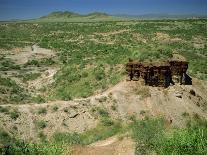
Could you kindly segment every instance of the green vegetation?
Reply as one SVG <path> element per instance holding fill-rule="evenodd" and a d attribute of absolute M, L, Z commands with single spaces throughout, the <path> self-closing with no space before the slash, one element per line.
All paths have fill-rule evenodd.
<path fill-rule="evenodd" d="M 87 145 L 99 140 L 102 140 L 117 134 L 121 134 L 127 132 L 132 131 L 132 136 L 136 143 L 136 154 L 149 154 L 154 153 L 163 155 L 174 154 L 178 155 L 181 154 L 206 155 L 207 151 L 206 147 L 207 141 L 207 122 L 201 118 L 197 115 L 193 116 L 195 117 L 189 120 L 187 127 L 182 129 L 170 128 L 166 128 L 166 122 L 163 118 L 159 118 L 140 120 L 135 120 L 134 118 L 132 124 L 128 125 L 124 125 L 119 122 L 121 121 L 112 121 L 112 123 L 106 124 L 102 121 L 98 124 L 96 128 L 87 131 L 81 134 L 75 133 L 55 133 L 53 137 L 48 141 L 45 136 L 43 132 L 41 132 L 38 134 L 42 142 L 37 144 L 27 143 L 11 138 L 7 132 L 0 130 L 0 143 L 5 145 L 0 145 L 0 151 L 7 154 L 27 154 L 31 155 L 36 154 L 43 154 L 47 155 L 54 154 L 64 154 L 71 145 L 76 144 Z M 41 120 L 42 121 L 37 121 L 38 128 L 42 129 L 46 127 L 47 125 L 45 121 Z M 110 117 L 105 115 L 102 117 L 110 120 Z"/>
<path fill-rule="evenodd" d="M 41 67 L 42 66 L 49 66 L 55 64 L 55 61 L 51 58 L 44 58 L 40 60 L 35 60 L 35 59 L 28 61 L 25 65 L 24 63 L 24 67 L 31 66 Z"/>
<path fill-rule="evenodd" d="M 59 107 L 56 105 L 55 104 L 52 108 L 53 113 L 54 112 L 58 111 Z"/>
<path fill-rule="evenodd" d="M 0 112 L 3 113 L 8 113 L 9 111 L 8 107 L 4 107 L 0 106 Z"/>
<path fill-rule="evenodd" d="M 0 93 L 1 99 L 0 97 L 0 102 L 5 103 L 22 103 L 27 102 L 30 98 L 30 97 L 26 91 L 22 88 L 14 81 L 9 78 L 5 78 L 0 76 Z"/>
<path fill-rule="evenodd" d="M 43 129 L 47 126 L 47 122 L 43 120 L 38 120 L 37 122 L 36 120 L 36 125 L 39 129 Z"/>
<path fill-rule="evenodd" d="M 206 146 L 207 142 L 207 122 L 200 118 L 199 118 L 191 120 L 188 124 L 190 125 L 186 128 L 182 129 L 170 129 L 170 130 L 165 127 L 165 121 L 162 119 L 148 119 L 141 121 L 135 121 L 133 125 L 133 137 L 137 143 L 136 150 L 136 154 L 152 154 L 150 153 L 155 152 L 158 154 L 164 155 L 173 154 L 177 155 L 184 154 L 201 155 L 205 155 L 207 152 Z"/>
<path fill-rule="evenodd" d="M 45 103 L 47 101 L 40 95 L 36 95 L 38 96 L 33 96 L 31 100 L 36 103 Z"/>
<path fill-rule="evenodd" d="M 5 57 L 0 55 L 0 71 L 16 70 L 20 70 L 21 67 L 18 65 L 17 65 L 11 60 L 7 58 L 5 58 Z"/>
<path fill-rule="evenodd" d="M 13 110 L 9 112 L 10 117 L 15 120 L 20 116 L 20 112 L 16 109 L 13 109 Z"/>
<path fill-rule="evenodd" d="M 0 102 L 12 104 L 15 103 L 25 103 L 29 101 L 40 103 L 45 102 L 44 96 L 38 95 L 31 97 L 26 90 L 21 87 L 11 78 L 7 74 L 12 71 L 23 73 L 22 77 L 23 81 L 35 80 L 41 74 L 28 74 L 27 70 L 34 68 L 46 68 L 50 66 L 57 66 L 59 70 L 54 78 L 55 82 L 49 87 L 44 88 L 44 95 L 51 99 L 56 99 L 69 100 L 80 97 L 87 97 L 96 92 L 101 92 L 114 85 L 124 78 L 125 72 L 124 64 L 128 61 L 128 58 L 138 59 L 141 61 L 158 61 L 165 60 L 172 57 L 174 52 L 186 57 L 189 62 L 189 74 L 200 79 L 207 80 L 207 65 L 206 61 L 207 51 L 206 41 L 207 37 L 207 33 L 206 28 L 207 20 L 195 19 L 195 20 L 131 21 L 117 21 L 113 20 L 106 22 L 112 18 L 102 14 L 94 14 L 84 17 L 83 23 L 77 21 L 83 18 L 73 14 L 64 14 L 67 18 L 73 16 L 71 20 L 61 19 L 57 13 L 48 18 L 43 18 L 37 21 L 33 21 L 10 23 L 0 23 L 0 48 L 6 50 L 18 47 L 23 47 L 37 44 L 41 47 L 55 50 L 57 55 L 55 59 L 51 58 L 47 58 L 39 60 L 32 60 L 23 65 L 17 65 L 9 59 L 1 55 L 0 60 Z M 96 128 L 92 129 L 81 134 L 73 133 L 56 133 L 49 141 L 41 130 L 37 136 L 43 141 L 36 144 L 28 143 L 15 139 L 2 129 L 0 129 L 0 151 L 4 154 L 21 154 L 25 155 L 42 154 L 46 155 L 55 154 L 63 154 L 70 145 L 75 144 L 87 145 L 96 141 L 105 139 L 109 137 L 132 129 L 132 136 L 136 142 L 136 154 L 148 154 L 152 153 L 159 154 L 197 154 L 202 155 L 207 154 L 206 146 L 207 144 L 207 123 L 201 119 L 198 115 L 194 115 L 194 119 L 188 122 L 188 127 L 181 129 L 172 129 L 166 128 L 166 122 L 162 119 L 149 119 L 138 121 L 134 115 L 129 118 L 133 123 L 126 127 L 117 120 L 110 119 L 110 113 L 103 108 L 97 108 L 92 110 L 96 114 L 100 121 Z M 6 107 L 1 106 L 0 112 L 7 114 L 13 119 L 17 119 L 20 115 L 18 111 L 11 111 Z M 150 96 L 149 89 L 137 89 L 136 93 L 145 98 Z M 42 130 L 48 126 L 46 120 L 39 120 L 35 122 L 37 128 Z M 47 108 L 41 108 L 36 112 L 39 114 L 47 114 Z M 98 16 L 102 16 L 102 22 L 95 22 Z M 183 117 L 190 118 L 189 114 L 183 112 Z M 105 102 L 108 98 L 103 98 L 98 102 Z M 195 91 L 190 91 L 190 95 L 196 95 Z M 116 106 L 111 106 L 112 110 L 116 110 Z M 57 111 L 59 107 L 54 107 L 53 110 Z M 144 115 L 146 111 L 141 111 L 140 114 Z M 67 107 L 63 112 L 68 112 Z"/>
<path fill-rule="evenodd" d="M 13 154 L 18 155 L 18 154 L 25 155 L 30 155 L 39 154 L 50 155 L 52 154 L 57 155 L 64 154 L 70 146 L 74 144 L 78 144 L 85 145 L 90 144 L 96 141 L 105 139 L 112 136 L 125 131 L 126 127 L 122 125 L 119 121 L 111 120 L 111 118 L 107 115 L 102 116 L 106 119 L 110 120 L 110 123 L 105 123 L 107 122 L 102 121 L 98 124 L 96 128 L 87 131 L 81 134 L 73 133 L 55 133 L 53 137 L 49 140 L 46 140 L 46 139 L 43 132 L 40 132 L 38 135 L 42 142 L 37 144 L 28 143 L 18 140 L 12 139 L 5 131 L 1 130 L 0 134 L 0 138 L 3 137 L 2 142 L 3 146 L 0 145 L 0 151 L 4 153 L 4 154 L 13 155 Z M 46 121 L 42 120 L 38 120 L 37 122 L 36 120 L 36 126 L 40 129 L 44 129 L 47 125 Z M 1 138 L 0 141 L 1 143 Z"/>
<path fill-rule="evenodd" d="M 47 109 L 46 108 L 42 108 L 42 107 L 38 109 L 38 114 L 46 114 L 47 113 Z"/>
<path fill-rule="evenodd" d="M 153 61 L 164 60 L 171 58 L 174 52 L 186 57 L 189 62 L 189 75 L 205 80 L 207 76 L 206 55 L 207 48 L 206 43 L 206 20 L 199 19 L 191 20 L 182 20 L 130 21 L 122 21 L 94 22 L 90 22 L 89 18 L 98 17 L 111 18 L 106 15 L 97 13 L 90 15 L 84 17 L 88 19 L 88 22 L 55 22 L 54 18 L 67 16 L 71 21 L 71 16 L 78 19 L 83 17 L 69 12 L 56 12 L 42 19 L 38 22 L 33 21 L 12 23 L 1 23 L 0 28 L 2 31 L 0 35 L 0 48 L 5 49 L 10 49 L 14 47 L 22 47 L 29 45 L 37 44 L 41 47 L 51 49 L 57 52 L 57 58 L 47 58 L 39 60 L 31 60 L 19 68 L 32 67 L 46 67 L 52 65 L 58 66 L 60 69 L 55 77 L 55 81 L 51 87 L 45 90 L 49 99 L 56 99 L 69 100 L 80 97 L 87 97 L 98 91 L 102 91 L 119 82 L 125 75 L 124 65 L 130 57 L 134 59 Z M 0 66 L 12 68 L 15 68 L 14 63 L 3 57 L 1 62 L 8 62 Z M 35 79 L 38 75 L 25 75 L 25 80 Z M 54 21 L 52 22 L 45 22 L 48 20 Z M 59 19 L 63 21 L 68 21 L 66 20 Z"/>
<path fill-rule="evenodd" d="M 31 73 L 23 75 L 23 82 L 24 82 L 37 79 L 41 74 L 39 73 Z"/>

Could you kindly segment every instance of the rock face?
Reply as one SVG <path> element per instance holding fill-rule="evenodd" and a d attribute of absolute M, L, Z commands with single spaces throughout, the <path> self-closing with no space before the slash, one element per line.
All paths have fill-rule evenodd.
<path fill-rule="evenodd" d="M 146 85 L 155 86 L 160 86 L 167 87 L 171 84 L 178 82 L 181 84 L 186 84 L 191 85 L 192 83 L 192 79 L 186 74 L 188 67 L 188 62 L 184 60 L 177 60 L 173 59 L 163 62 L 140 62 L 129 59 L 129 61 L 126 65 L 126 71 L 131 80 L 137 80 L 140 76 L 143 80 L 144 79 Z M 177 80 L 173 81 L 174 78 L 172 77 L 177 76 Z"/>
<path fill-rule="evenodd" d="M 73 109 L 72 108 L 69 112 L 69 118 L 74 118 L 79 115 L 79 113 Z"/>

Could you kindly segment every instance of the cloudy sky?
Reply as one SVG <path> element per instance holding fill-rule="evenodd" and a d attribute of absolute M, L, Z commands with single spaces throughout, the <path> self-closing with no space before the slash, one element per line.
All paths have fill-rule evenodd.
<path fill-rule="evenodd" d="M 0 0 L 0 20 L 19 19 L 26 19 L 39 17 L 47 14 L 54 11 L 71 11 L 83 14 L 96 11 L 97 12 L 105 12 L 111 14 L 126 14 L 131 15 L 154 14 L 188 14 L 207 15 L 207 0 Z"/>

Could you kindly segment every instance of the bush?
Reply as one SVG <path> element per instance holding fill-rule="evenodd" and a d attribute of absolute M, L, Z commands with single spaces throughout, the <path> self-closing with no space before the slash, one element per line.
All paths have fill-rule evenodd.
<path fill-rule="evenodd" d="M 53 137 L 55 141 L 61 143 L 65 143 L 69 145 L 76 144 L 81 144 L 81 139 L 80 134 L 74 133 L 55 133 Z"/>
<path fill-rule="evenodd" d="M 39 108 L 38 110 L 38 114 L 46 114 L 47 113 L 47 109 L 45 108 Z"/>
<path fill-rule="evenodd" d="M 32 65 L 30 66 L 35 66 L 40 67 L 40 62 L 39 64 L 38 60 L 32 60 L 28 61 L 25 65 L 25 67 L 29 66 Z"/>
<path fill-rule="evenodd" d="M 23 80 L 24 82 L 37 79 L 41 74 L 39 73 L 31 73 L 29 74 L 23 75 Z"/>
<path fill-rule="evenodd" d="M 109 113 L 104 109 L 100 108 L 97 108 L 97 110 L 100 116 L 103 117 L 109 117 Z"/>
<path fill-rule="evenodd" d="M 133 137 L 137 143 L 136 148 L 136 154 L 151 154 L 152 152 L 156 152 L 156 154 L 161 154 L 165 155 L 172 154 L 192 154 L 192 155 L 196 154 L 203 155 L 207 153 L 207 147 L 206 149 L 207 139 L 207 121 L 200 118 L 196 118 L 196 119 L 191 120 L 188 127 L 183 129 L 171 129 L 170 131 L 165 128 L 163 119 L 150 119 L 139 121 L 135 121 L 132 126 L 133 133 Z"/>
<path fill-rule="evenodd" d="M 42 140 L 40 141 L 46 141 L 47 136 L 46 136 L 42 131 L 38 133 L 38 137 Z"/>
<path fill-rule="evenodd" d="M 41 129 L 43 129 L 47 126 L 47 122 L 43 120 L 38 120 L 36 123 L 37 127 Z"/>
<path fill-rule="evenodd" d="M 55 112 L 59 109 L 57 105 L 56 105 L 52 107 L 52 110 Z"/>
<path fill-rule="evenodd" d="M 166 154 L 170 153 L 177 154 L 186 154 L 191 155 L 189 154 L 195 155 L 200 154 L 198 155 L 203 155 L 207 154 L 207 150 L 206 146 L 207 142 L 207 130 L 205 129 L 195 129 L 189 128 L 191 129 L 181 129 L 177 130 L 171 135 L 166 135 L 166 137 L 164 137 L 159 146 L 159 148 L 157 148 L 157 152 L 158 152 L 161 154 Z"/>
<path fill-rule="evenodd" d="M 101 118 L 101 124 L 104 126 L 110 126 L 114 125 L 114 121 L 110 118 L 106 117 L 102 117 L 104 118 Z"/>
<path fill-rule="evenodd" d="M 10 112 L 9 113 L 10 117 L 15 120 L 20 116 L 20 114 L 16 109 Z"/>
<path fill-rule="evenodd" d="M 36 103 L 45 103 L 47 101 L 40 95 L 36 95 L 38 96 L 32 97 L 32 101 Z"/>
<path fill-rule="evenodd" d="M 8 107 L 4 107 L 0 106 L 0 112 L 4 113 L 8 113 L 9 111 Z"/>
<path fill-rule="evenodd" d="M 145 154 L 146 153 L 150 150 L 155 149 L 159 140 L 159 139 L 162 135 L 164 130 L 164 120 L 160 118 L 161 119 L 148 119 L 140 121 L 135 121 L 132 126 L 133 134 L 133 138 L 138 142 L 137 145 L 136 150 L 136 154 L 139 154 L 140 151 Z M 139 149 L 143 149 L 141 150 Z"/>
<path fill-rule="evenodd" d="M 4 143 L 4 144 L 9 142 L 11 139 L 11 138 L 7 132 L 0 128 L 0 145 Z M 0 151 L 1 151 L 1 150 L 0 149 Z"/>

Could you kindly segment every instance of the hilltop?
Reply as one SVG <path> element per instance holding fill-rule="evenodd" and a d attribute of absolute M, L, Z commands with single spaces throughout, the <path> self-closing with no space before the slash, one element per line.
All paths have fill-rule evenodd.
<path fill-rule="evenodd" d="M 120 17 L 116 17 L 108 14 L 99 12 L 95 12 L 87 14 L 81 14 L 68 11 L 63 12 L 61 11 L 56 11 L 58 12 L 53 12 L 48 14 L 48 15 L 41 17 L 38 19 L 33 20 L 35 21 L 52 22 L 70 22 L 83 22 L 104 21 L 125 20 L 125 18 Z"/>
<path fill-rule="evenodd" d="M 45 16 L 39 18 L 69 18 L 76 17 L 80 17 L 81 15 L 77 13 L 67 11 L 63 12 L 62 11 L 58 11 L 56 12 L 52 12 Z"/>

